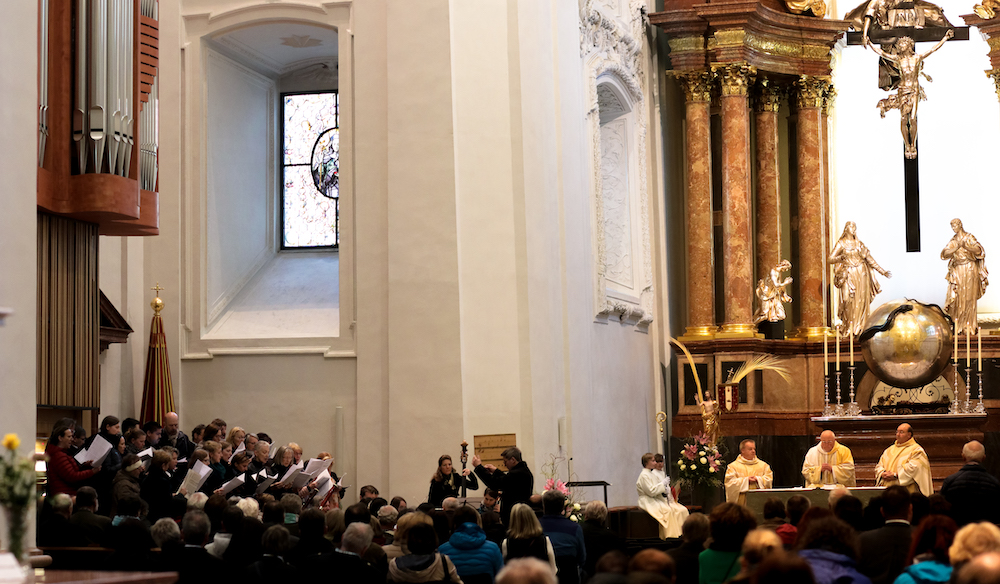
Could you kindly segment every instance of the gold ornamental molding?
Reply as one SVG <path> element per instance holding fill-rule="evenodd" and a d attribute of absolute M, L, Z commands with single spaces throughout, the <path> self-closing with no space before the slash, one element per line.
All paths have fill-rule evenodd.
<path fill-rule="evenodd" d="M 753 82 L 756 75 L 756 68 L 746 63 L 734 63 L 726 65 L 719 65 L 712 68 L 718 73 L 721 81 L 722 92 L 722 96 L 747 96 L 749 87 Z"/>
<path fill-rule="evenodd" d="M 1000 51 L 1000 37 L 991 37 L 987 39 L 987 42 L 990 50 L 988 51 L 991 53 L 998 51 Z"/>
<path fill-rule="evenodd" d="M 998 99 L 1000 101 L 1000 68 L 996 68 L 998 69 L 986 70 L 985 73 L 993 80 Z"/>
<path fill-rule="evenodd" d="M 757 90 L 755 102 L 756 111 L 761 112 L 779 112 L 784 90 L 770 78 L 765 77 L 757 81 Z"/>
<path fill-rule="evenodd" d="M 837 95 L 837 91 L 831 82 L 823 95 L 823 100 L 822 111 L 823 115 L 828 116 L 834 105 Z"/>
<path fill-rule="evenodd" d="M 829 46 L 787 41 L 764 37 L 743 29 L 726 29 L 716 31 L 713 36 L 708 39 L 708 50 L 745 46 L 758 52 L 772 56 L 790 58 L 802 58 L 812 60 L 829 59 L 831 50 Z"/>
<path fill-rule="evenodd" d="M 709 41 L 709 48 L 741 46 L 745 44 L 745 39 L 748 34 L 744 29 L 725 29 L 716 31 L 713 36 Z"/>
<path fill-rule="evenodd" d="M 673 73 L 680 83 L 687 102 L 710 102 L 713 82 L 716 74 L 712 71 L 679 71 Z"/>
<path fill-rule="evenodd" d="M 697 36 L 685 36 L 669 38 L 667 42 L 670 49 L 671 53 L 687 53 L 705 51 L 705 38 L 699 35 Z"/>
<path fill-rule="evenodd" d="M 825 100 L 824 96 L 830 87 L 830 82 L 828 78 L 816 76 L 802 75 L 795 83 L 795 89 L 796 104 L 799 109 L 816 108 L 823 108 Z"/>

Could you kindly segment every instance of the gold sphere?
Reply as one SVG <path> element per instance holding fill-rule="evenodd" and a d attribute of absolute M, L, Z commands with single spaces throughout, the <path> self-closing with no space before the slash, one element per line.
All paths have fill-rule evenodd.
<path fill-rule="evenodd" d="M 913 306 L 911 311 L 897 314 L 890 328 L 860 343 L 862 355 L 870 371 L 880 380 L 891 386 L 902 388 L 915 388 L 931 383 L 946 369 L 953 350 L 952 324 L 939 307 L 905 299 L 900 299 L 885 303 L 872 312 L 865 324 L 865 329 L 884 325 L 889 314 L 898 307 L 905 305 Z"/>
<path fill-rule="evenodd" d="M 150 304 L 156 314 L 158 314 L 164 308 L 164 304 L 162 300 L 157 296 Z"/>

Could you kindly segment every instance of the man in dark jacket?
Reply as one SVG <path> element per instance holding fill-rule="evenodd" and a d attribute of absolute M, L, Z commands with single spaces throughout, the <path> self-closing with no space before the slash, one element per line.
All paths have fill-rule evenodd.
<path fill-rule="evenodd" d="M 884 527 L 862 533 L 860 537 L 860 555 L 857 565 L 860 572 L 868 576 L 874 584 L 892 584 L 906 566 L 906 561 L 911 543 L 912 533 L 910 522 L 912 515 L 912 507 L 909 493 L 905 487 L 895 485 L 886 489 L 882 497 L 882 513 L 886 521 Z"/>
<path fill-rule="evenodd" d="M 478 454 L 472 457 L 472 462 L 477 476 L 490 488 L 501 492 L 501 519 L 505 525 L 509 525 L 511 510 L 516 503 L 527 503 L 533 491 L 533 475 L 527 465 L 522 459 L 522 453 L 518 447 L 509 447 L 500 454 L 507 469 L 506 473 L 500 471 L 492 464 L 483 464 Z"/>
<path fill-rule="evenodd" d="M 587 559 L 586 548 L 582 530 L 580 526 L 564 516 L 566 497 L 559 491 L 553 489 L 546 491 L 542 494 L 543 516 L 539 519 L 545 535 L 550 541 L 554 552 L 557 569 L 558 584 L 578 584 L 580 580 L 579 570 L 584 566 Z"/>
<path fill-rule="evenodd" d="M 162 430 L 156 448 L 161 448 L 168 445 L 177 449 L 179 459 L 188 459 L 195 449 L 194 443 L 180 430 L 178 415 L 174 412 L 169 412 L 164 416 Z"/>
<path fill-rule="evenodd" d="M 960 527 L 973 522 L 986 521 L 996 523 L 1000 520 L 1000 482 L 982 466 L 985 456 L 985 448 L 979 441 L 971 441 L 963 447 L 962 454 L 965 464 L 960 470 L 945 479 L 940 492 L 952 506 L 952 516 Z"/>
<path fill-rule="evenodd" d="M 597 561 L 606 553 L 615 550 L 625 552 L 626 548 L 624 542 L 619 535 L 609 529 L 605 525 L 608 513 L 607 507 L 602 501 L 594 500 L 586 504 L 583 513 L 584 521 L 579 524 L 583 534 L 586 552 L 586 561 L 583 568 L 590 576 L 594 575 Z"/>
<path fill-rule="evenodd" d="M 710 521 L 704 513 L 691 513 L 682 524 L 682 543 L 679 547 L 668 550 L 667 553 L 675 563 L 676 584 L 699 584 L 699 562 L 698 557 L 701 552 L 705 550 L 705 542 L 710 535 Z"/>
<path fill-rule="evenodd" d="M 86 486 L 79 489 L 77 493 L 75 509 L 69 521 L 80 528 L 90 544 L 105 547 L 109 546 L 109 537 L 112 526 L 112 520 L 105 516 L 97 514 L 98 504 L 98 494 L 92 487 Z"/>

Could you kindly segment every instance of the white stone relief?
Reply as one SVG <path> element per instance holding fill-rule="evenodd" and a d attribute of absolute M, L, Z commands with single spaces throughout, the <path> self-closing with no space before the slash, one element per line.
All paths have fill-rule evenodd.
<path fill-rule="evenodd" d="M 595 315 L 601 319 L 612 317 L 645 330 L 653 319 L 652 258 L 650 236 L 646 149 L 647 115 L 644 99 L 645 78 L 641 59 L 646 27 L 648 23 L 644 0 L 583 0 L 581 7 L 581 55 L 584 60 L 589 99 L 587 111 L 592 153 L 592 191 L 595 219 Z M 603 185 L 601 123 L 618 116 L 605 115 L 603 106 L 608 105 L 610 114 L 613 97 L 622 107 L 623 112 L 634 112 L 628 117 L 631 128 L 635 174 L 634 198 L 629 202 L 638 206 L 639 247 L 632 255 L 633 277 L 627 291 L 609 275 L 608 266 L 613 265 L 614 244 L 609 245 Z M 608 3 L 627 6 L 627 13 L 619 15 L 607 9 Z M 629 104 L 624 103 L 615 92 L 602 86 L 610 82 L 620 87 L 621 94 Z"/>
<path fill-rule="evenodd" d="M 625 119 L 618 119 L 601 126 L 602 148 L 601 166 L 602 196 L 604 209 L 605 257 L 605 274 L 607 279 L 630 290 L 634 287 L 632 263 L 632 235 L 631 212 L 629 201 L 629 169 L 628 150 Z"/>

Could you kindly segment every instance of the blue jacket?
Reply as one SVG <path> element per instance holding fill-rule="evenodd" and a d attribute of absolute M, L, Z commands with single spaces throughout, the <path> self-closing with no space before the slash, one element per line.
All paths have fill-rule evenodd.
<path fill-rule="evenodd" d="M 586 548 L 582 530 L 578 524 L 561 515 L 543 515 L 540 520 L 541 525 L 546 536 L 550 538 L 557 561 L 561 557 L 574 557 L 578 565 L 582 567 L 586 560 Z"/>
<path fill-rule="evenodd" d="M 464 577 L 479 574 L 488 574 L 494 576 L 503 568 L 503 558 L 499 547 L 491 541 L 487 540 L 484 530 L 475 524 L 466 522 L 460 525 L 451 536 L 449 540 L 440 546 L 438 551 L 447 556 L 455 566 L 459 576 Z"/>
<path fill-rule="evenodd" d="M 934 561 L 924 561 L 907 567 L 900 576 L 896 579 L 894 584 L 926 584 L 945 583 L 950 581 L 952 570 L 952 566 Z"/>
<path fill-rule="evenodd" d="M 857 571 L 854 560 L 845 555 L 819 549 L 806 549 L 800 551 L 799 555 L 807 561 L 812 569 L 816 584 L 871 584 L 871 579 Z"/>

